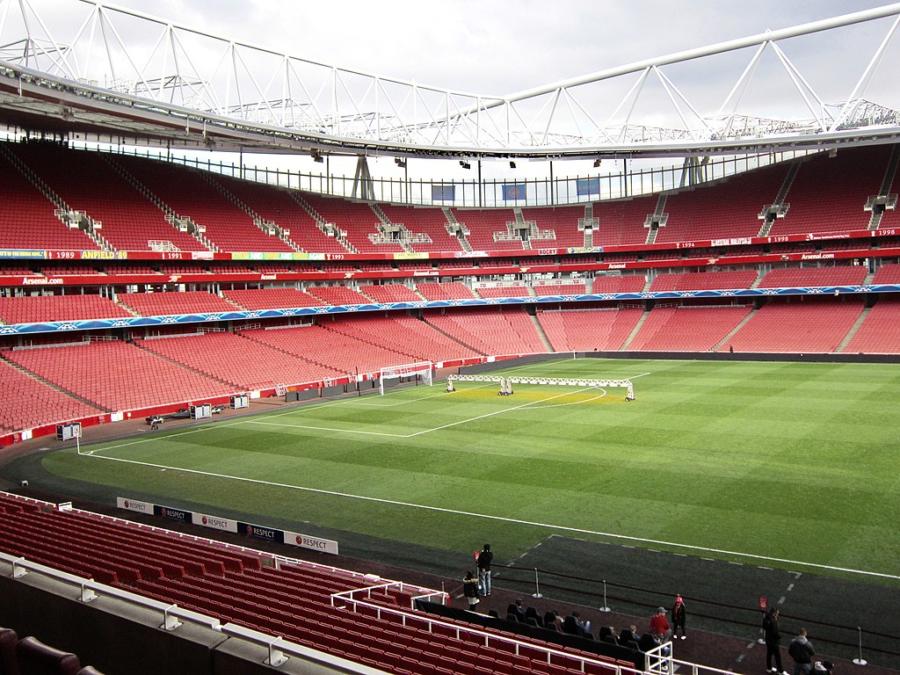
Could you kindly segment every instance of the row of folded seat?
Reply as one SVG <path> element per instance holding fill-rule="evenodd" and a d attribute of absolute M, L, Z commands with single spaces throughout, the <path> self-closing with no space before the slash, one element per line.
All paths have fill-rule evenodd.
<path fill-rule="evenodd" d="M 371 585 L 371 579 L 361 574 L 307 563 L 270 567 L 266 554 L 255 555 L 243 548 L 239 551 L 213 543 L 78 510 L 58 510 L 47 504 L 0 493 L 0 549 L 82 576 L 92 576 L 100 568 L 115 571 L 101 580 L 138 592 L 143 596 L 198 611 L 219 619 L 283 637 L 294 642 L 384 670 L 400 673 L 467 673 L 473 675 L 492 673 L 612 673 L 616 661 L 563 646 L 530 640 L 492 628 L 481 629 L 450 617 L 430 624 L 426 615 L 407 612 L 412 595 L 402 590 L 381 591 L 369 601 L 383 608 L 355 606 L 339 599 L 332 603 L 332 595 Z M 545 649 L 557 652 L 549 660 Z M 592 659 L 581 669 L 582 658 Z"/>
<path fill-rule="evenodd" d="M 20 639 L 14 629 L 0 627 L 0 674 L 5 675 L 103 675 L 92 666 L 82 667 L 78 655 L 54 648 L 31 636 Z"/>

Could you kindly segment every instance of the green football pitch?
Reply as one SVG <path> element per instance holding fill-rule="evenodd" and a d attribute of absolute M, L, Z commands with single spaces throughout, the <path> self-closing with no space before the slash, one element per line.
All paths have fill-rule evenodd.
<path fill-rule="evenodd" d="M 552 534 L 792 569 L 854 575 L 861 579 L 897 581 L 900 572 L 900 365 L 572 359 L 509 368 L 503 374 L 598 378 L 634 378 L 637 401 L 625 402 L 624 391 L 520 385 L 512 397 L 498 397 L 496 384 L 460 383 L 455 393 L 445 393 L 443 385 L 393 388 L 386 394 L 308 403 L 278 411 L 134 437 L 47 454 L 42 463 L 51 474 L 105 486 L 124 496 L 151 497 L 159 503 L 201 505 L 210 512 L 242 512 L 262 523 L 309 523 L 336 534 L 353 533 L 459 553 L 491 542 L 502 560 L 512 560 Z"/>

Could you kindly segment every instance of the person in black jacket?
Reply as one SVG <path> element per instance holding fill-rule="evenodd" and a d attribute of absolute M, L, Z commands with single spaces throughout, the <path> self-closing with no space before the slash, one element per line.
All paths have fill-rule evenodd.
<path fill-rule="evenodd" d="M 794 638 L 789 646 L 789 653 L 795 662 L 794 675 L 810 675 L 813 669 L 812 658 L 815 654 L 812 644 L 807 637 L 807 632 L 805 628 L 801 628 L 797 637 Z"/>
<path fill-rule="evenodd" d="M 491 564 L 493 559 L 493 555 L 490 544 L 485 544 L 481 552 L 478 553 L 477 563 L 479 574 L 480 589 L 483 596 L 491 596 Z"/>
<path fill-rule="evenodd" d="M 781 636 L 778 623 L 780 613 L 777 608 L 769 608 L 766 612 L 764 616 L 762 625 L 764 633 L 764 638 L 766 646 L 766 670 L 773 673 L 784 673 L 780 649 L 780 644 Z"/>
<path fill-rule="evenodd" d="M 672 640 L 677 639 L 679 627 L 681 630 L 681 639 L 686 640 L 686 606 L 682 597 L 679 593 L 675 598 L 671 613 L 672 619 Z"/>
<path fill-rule="evenodd" d="M 479 595 L 478 590 L 479 584 L 478 579 L 470 569 L 466 574 L 463 580 L 463 589 L 468 605 L 468 610 L 473 611 L 476 609 L 479 602 Z"/>

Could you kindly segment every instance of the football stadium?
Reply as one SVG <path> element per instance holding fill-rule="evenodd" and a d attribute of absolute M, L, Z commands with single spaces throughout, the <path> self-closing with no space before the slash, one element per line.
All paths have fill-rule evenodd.
<path fill-rule="evenodd" d="M 119 7 L 90 0 L 0 0 L 0 675 L 351 673 L 698 675 L 741 673 L 890 675 L 900 664 L 900 4 L 839 0 L 801 6 L 695 3 L 666 18 L 654 3 L 561 3 L 558 15 L 532 3 L 427 3 L 383 13 L 361 4 L 145 2 Z"/>

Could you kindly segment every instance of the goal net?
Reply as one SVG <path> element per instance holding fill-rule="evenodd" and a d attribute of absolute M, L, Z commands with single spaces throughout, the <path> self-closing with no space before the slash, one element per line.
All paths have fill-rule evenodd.
<path fill-rule="evenodd" d="M 386 367 L 379 369 L 379 393 L 384 396 L 385 390 L 385 383 L 395 380 L 399 382 L 414 382 L 430 386 L 433 384 L 433 362 L 418 362 L 414 363 Z"/>

